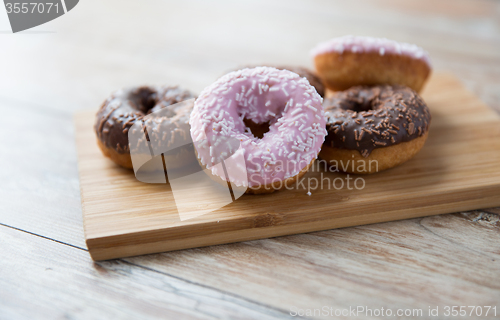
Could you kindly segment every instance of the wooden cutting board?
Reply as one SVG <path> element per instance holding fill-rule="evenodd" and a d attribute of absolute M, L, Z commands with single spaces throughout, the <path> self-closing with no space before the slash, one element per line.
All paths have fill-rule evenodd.
<path fill-rule="evenodd" d="M 278 236 L 425 216 L 490 207 L 500 206 L 500 117 L 464 88 L 456 78 L 447 74 L 435 74 L 429 82 L 422 95 L 432 111 L 432 123 L 427 143 L 416 157 L 399 167 L 365 177 L 365 187 L 361 191 L 354 188 L 351 180 L 351 188 L 314 190 L 309 197 L 304 189 L 287 190 L 265 195 L 245 195 L 217 211 L 185 221 L 180 220 L 168 184 L 147 184 L 137 181 L 131 171 L 120 168 L 102 155 L 96 144 L 93 126 L 95 111 L 80 112 L 75 117 L 82 204 L 86 242 L 93 260 L 100 260 Z M 346 181 L 346 175 L 341 173 L 323 172 L 331 181 L 338 177 Z M 321 171 L 306 173 L 305 178 L 321 178 Z"/>

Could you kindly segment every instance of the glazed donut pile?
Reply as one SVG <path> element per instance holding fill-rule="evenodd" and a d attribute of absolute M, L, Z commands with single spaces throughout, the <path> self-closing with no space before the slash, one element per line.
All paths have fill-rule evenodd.
<path fill-rule="evenodd" d="M 376 165 L 372 166 L 348 167 L 345 171 L 350 173 L 365 174 L 378 172 L 400 165 L 413 157 L 423 146 L 427 138 L 431 117 L 428 107 L 417 93 L 421 90 L 431 71 L 429 56 L 423 49 L 413 45 L 390 40 L 364 37 L 345 36 L 321 43 L 311 50 L 317 72 L 329 89 L 336 91 L 332 97 L 325 100 L 323 104 L 327 114 L 328 135 L 319 157 L 336 167 L 350 159 Z"/>
<path fill-rule="evenodd" d="M 355 174 L 375 173 L 399 165 L 413 157 L 423 146 L 427 138 L 431 117 L 429 109 L 417 92 L 421 90 L 431 71 L 430 61 L 426 52 L 417 46 L 385 39 L 347 36 L 321 43 L 312 50 L 316 73 L 302 67 L 270 66 L 248 67 L 228 73 L 204 89 L 191 107 L 175 110 L 175 103 L 193 98 L 194 94 L 176 87 L 141 87 L 118 91 L 106 100 L 97 114 L 95 128 L 99 146 L 104 154 L 116 163 L 126 168 L 132 167 L 127 130 L 147 115 L 166 108 L 173 108 L 163 123 L 167 126 L 158 125 L 156 139 L 171 140 L 177 135 L 191 136 L 196 156 L 201 167 L 209 169 L 210 175 L 219 181 L 246 188 L 246 193 L 256 194 L 267 193 L 282 189 L 302 176 L 318 156 L 333 168 Z M 351 160 L 377 162 L 376 167 L 365 166 L 363 170 L 340 164 Z"/>

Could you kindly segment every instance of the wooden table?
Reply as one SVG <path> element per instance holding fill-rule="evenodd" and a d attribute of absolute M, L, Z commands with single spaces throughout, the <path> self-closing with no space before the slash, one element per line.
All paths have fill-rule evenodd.
<path fill-rule="evenodd" d="M 329 308 L 340 311 L 363 306 L 373 309 L 422 309 L 425 319 L 429 308 L 439 307 L 442 319 L 445 306 L 496 306 L 500 314 L 500 209 L 496 208 L 218 246 L 95 263 L 89 257 L 84 242 L 74 139 L 73 113 L 77 110 L 97 107 L 110 92 L 121 87 L 139 84 L 178 84 L 198 92 L 226 71 L 241 65 L 257 63 L 273 63 L 312 66 L 308 51 L 319 41 L 346 34 L 380 36 L 417 44 L 429 51 L 436 70 L 453 72 L 476 94 L 491 107 L 500 112 L 500 3 L 493 1 L 448 0 L 374 1 L 176 1 L 86 1 L 61 18 L 20 34 L 10 34 L 6 14 L 0 15 L 0 109 L 3 115 L 0 128 L 0 255 L 0 319 L 201 318 L 254 319 L 291 318 L 299 310 Z M 351 318 L 380 319 L 363 313 Z M 326 315 L 316 313 L 305 318 L 320 318 Z"/>

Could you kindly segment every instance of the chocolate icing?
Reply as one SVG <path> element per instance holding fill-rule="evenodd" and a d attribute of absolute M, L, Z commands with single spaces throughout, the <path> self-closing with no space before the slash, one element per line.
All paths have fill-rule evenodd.
<path fill-rule="evenodd" d="M 316 90 L 321 97 L 324 97 L 325 92 L 325 88 L 321 79 L 312 71 L 306 68 L 298 66 L 286 66 L 280 65 L 276 66 L 272 65 L 264 65 L 266 66 L 275 68 L 281 70 L 288 70 L 297 74 L 301 77 L 306 78 L 309 82 Z M 254 68 L 258 66 L 256 65 L 246 66 L 239 69 L 235 69 L 234 71 L 239 70 L 243 68 Z M 263 65 L 258 65 L 261 66 Z"/>
<path fill-rule="evenodd" d="M 166 117 L 155 119 L 155 129 L 151 134 L 162 134 L 157 137 L 161 141 L 173 140 L 175 135 L 185 136 L 189 136 L 189 128 L 188 123 L 192 105 L 180 107 L 174 105 L 179 102 L 196 97 L 191 92 L 182 89 L 176 86 L 171 86 L 153 87 L 143 86 L 120 90 L 112 94 L 103 104 L 96 115 L 96 120 L 94 128 L 98 139 L 107 147 L 115 149 L 118 153 L 129 153 L 128 131 L 136 121 L 141 120 L 144 116 L 165 108 L 170 109 L 170 112 L 167 112 Z"/>
<path fill-rule="evenodd" d="M 373 87 L 365 86 L 357 86 L 341 92 L 336 93 L 333 97 L 324 100 L 323 104 L 327 118 L 327 128 L 328 134 L 325 140 L 325 144 L 331 147 L 354 150 L 358 150 L 362 156 L 368 157 L 375 148 L 381 148 L 412 140 L 423 135 L 428 131 L 431 119 L 430 111 L 421 97 L 410 88 L 403 86 L 378 85 Z"/>

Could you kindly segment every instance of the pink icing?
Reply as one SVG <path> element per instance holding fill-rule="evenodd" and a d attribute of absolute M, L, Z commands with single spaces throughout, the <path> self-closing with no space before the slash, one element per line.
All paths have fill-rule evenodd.
<path fill-rule="evenodd" d="M 212 173 L 220 177 L 224 177 L 222 166 L 216 165 L 218 155 L 223 157 L 233 153 L 231 159 L 225 161 L 226 170 L 229 174 L 229 181 L 239 186 L 247 186 L 254 187 L 280 181 L 296 175 L 317 156 L 326 136 L 325 117 L 320 96 L 307 80 L 292 72 L 268 67 L 259 67 L 251 69 L 244 69 L 227 74 L 203 90 L 199 97 L 195 102 L 194 109 L 190 117 L 191 133 L 201 163 L 211 169 Z M 242 119 L 246 118 L 256 123 L 270 122 L 270 129 L 262 139 L 255 137 L 246 127 Z M 227 143 L 220 143 L 219 137 L 231 137 L 240 142 L 236 151 Z M 234 159 L 242 159 L 239 163 Z"/>
<path fill-rule="evenodd" d="M 398 42 L 384 38 L 378 38 L 359 36 L 353 36 L 350 35 L 336 38 L 320 43 L 311 50 L 311 55 L 315 56 L 327 53 L 334 52 L 343 53 L 344 51 L 355 52 L 378 52 L 381 56 L 387 53 L 394 54 L 405 55 L 426 62 L 430 67 L 431 65 L 429 57 L 426 51 L 419 47 L 413 44 Z"/>

